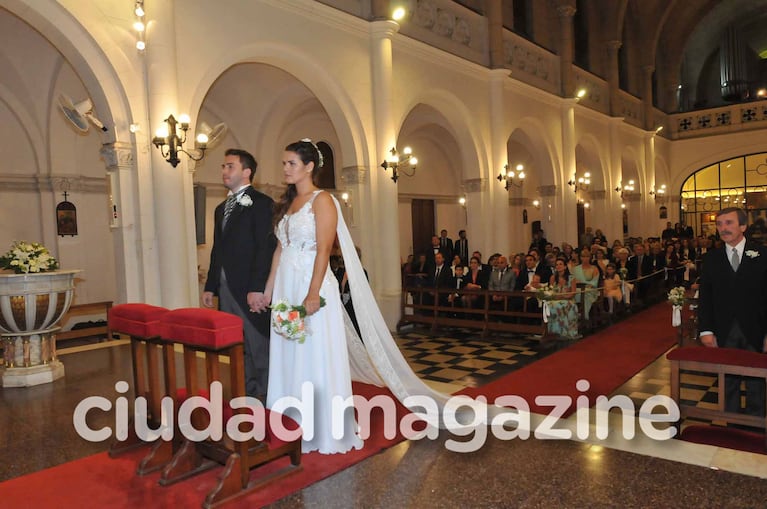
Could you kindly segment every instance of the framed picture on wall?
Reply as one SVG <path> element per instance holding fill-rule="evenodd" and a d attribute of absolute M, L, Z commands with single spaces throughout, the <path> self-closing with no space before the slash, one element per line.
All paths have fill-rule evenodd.
<path fill-rule="evenodd" d="M 77 229 L 77 218 L 75 205 L 67 200 L 65 195 L 64 201 L 59 203 L 56 208 L 57 232 L 59 236 L 75 236 L 78 234 Z"/>

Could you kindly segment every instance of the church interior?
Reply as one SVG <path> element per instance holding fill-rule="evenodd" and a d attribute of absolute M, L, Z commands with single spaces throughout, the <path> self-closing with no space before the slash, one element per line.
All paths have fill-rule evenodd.
<path fill-rule="evenodd" d="M 173 309 L 200 306 L 213 241 L 214 209 L 227 197 L 220 175 L 225 149 L 243 148 L 259 161 L 252 185 L 277 200 L 284 190 L 281 160 L 284 146 L 305 137 L 316 141 L 325 160 L 320 186 L 337 198 L 390 331 L 407 313 L 402 271 L 407 259 L 430 249 L 431 237 L 444 230 L 455 240 L 463 229 L 468 237 L 469 253 L 525 253 L 539 231 L 554 245 L 576 245 L 587 227 L 601 230 L 611 247 L 616 240 L 660 238 L 669 221 L 693 228 L 694 237 L 716 236 L 715 212 L 731 205 L 748 211 L 749 226 L 767 222 L 767 0 L 0 0 L 0 253 L 17 240 L 43 243 L 64 269 L 77 270 L 71 304 L 86 311 L 62 325 L 106 319 L 102 303 L 145 303 Z M 491 436 L 477 453 L 453 454 L 438 440 L 405 441 L 268 501 L 274 507 L 760 507 L 767 498 L 765 455 L 671 439 L 655 441 L 639 432 L 632 439 L 503 440 Z M 72 413 L 79 400 L 96 394 L 115 400 L 115 382 L 131 379 L 131 347 L 126 337 L 58 342 L 66 376 L 32 387 L 0 387 L 0 507 L 5 484 L 106 451 L 109 443 L 84 441 L 72 429 Z M 534 366 L 580 344 L 560 342 L 547 347 L 535 337 L 449 328 L 402 327 L 395 336 L 411 367 L 435 389 L 452 394 L 499 382 L 517 370 Z M 667 302 L 660 314 L 651 306 L 592 333 L 672 336 L 672 342 L 604 394 L 628 396 L 637 406 L 656 395 L 671 395 L 671 366 L 664 353 L 677 342 Z M 716 392 L 717 378 L 694 374 L 682 385 L 682 398 L 705 403 Z M 610 346 L 594 354 L 593 370 L 610 365 Z M 171 507 L 170 500 L 142 501 L 145 507 Z M 563 419 L 563 427 L 576 430 L 577 414 Z"/>

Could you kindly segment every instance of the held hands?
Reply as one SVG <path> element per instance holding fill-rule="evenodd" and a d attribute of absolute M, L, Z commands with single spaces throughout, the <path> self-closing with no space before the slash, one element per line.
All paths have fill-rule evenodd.
<path fill-rule="evenodd" d="M 205 291 L 202 296 L 202 303 L 204 307 L 211 308 L 213 307 L 214 300 L 214 296 L 213 292 L 207 291 Z"/>
<path fill-rule="evenodd" d="M 259 313 L 267 310 L 271 299 L 267 297 L 264 293 L 258 292 L 249 292 L 247 295 L 247 301 L 249 308 L 250 312 L 255 312 Z"/>

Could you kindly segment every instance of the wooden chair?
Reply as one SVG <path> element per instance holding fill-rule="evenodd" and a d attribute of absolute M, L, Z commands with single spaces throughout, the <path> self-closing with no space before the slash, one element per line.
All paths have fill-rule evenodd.
<path fill-rule="evenodd" d="M 693 434 L 702 434 L 699 426 L 690 426 L 680 433 L 681 421 L 688 417 L 699 418 L 713 421 L 717 420 L 759 428 L 766 432 L 764 439 L 765 448 L 767 448 L 767 417 L 742 414 L 725 411 L 725 399 L 723 395 L 725 383 L 725 375 L 729 374 L 763 378 L 767 383 L 767 355 L 738 349 L 720 348 L 712 348 L 693 346 L 677 348 L 669 352 L 666 357 L 671 362 L 671 396 L 680 409 L 680 420 L 675 424 L 680 437 L 684 439 Z M 711 373 L 716 373 L 718 378 L 719 395 L 716 409 L 703 408 L 697 407 L 695 403 L 686 403 L 680 397 L 680 378 L 682 370 L 688 370 Z M 720 435 L 743 435 L 737 430 L 728 428 L 708 427 L 715 430 Z"/>
<path fill-rule="evenodd" d="M 159 427 L 160 406 L 162 397 L 167 392 L 161 385 L 160 380 L 158 356 L 158 347 L 161 343 L 160 334 L 160 320 L 169 310 L 165 308 L 141 303 L 128 303 L 111 307 L 108 312 L 108 330 L 130 336 L 131 343 L 132 371 L 135 397 L 143 397 L 147 399 L 148 416 L 139 417 L 146 420 L 147 426 L 154 428 Z M 135 423 L 131 423 L 127 440 L 113 442 L 108 451 L 111 458 L 146 444 L 135 434 Z M 165 369 L 166 386 L 169 375 Z M 172 376 L 175 385 L 175 372 Z"/>
<path fill-rule="evenodd" d="M 225 433 L 221 440 L 209 440 L 195 442 L 184 438 L 182 445 L 165 468 L 159 481 L 161 485 L 168 485 L 187 478 L 221 464 L 225 465 L 216 485 L 207 495 L 203 507 L 209 508 L 241 496 L 300 469 L 301 441 L 299 425 L 287 417 L 265 410 L 263 414 L 264 440 L 235 441 Z M 197 365 L 198 353 L 204 357 L 206 388 L 216 381 L 221 381 L 220 356 L 229 358 L 229 381 L 231 398 L 245 397 L 244 357 L 243 348 L 243 322 L 238 316 L 213 310 L 197 308 L 188 308 L 170 311 L 162 318 L 161 331 L 163 340 L 183 345 L 183 366 L 187 394 L 197 394 L 201 389 Z M 285 456 L 290 457 L 290 464 L 259 479 L 250 482 L 250 470 Z M 283 427 L 293 432 L 297 438 L 286 441 L 274 434 L 269 423 L 280 419 Z M 198 430 L 205 428 L 209 423 L 201 412 L 192 412 L 191 425 Z M 223 411 L 225 422 L 229 407 L 225 405 Z M 178 427 L 182 428 L 191 423 L 178 423 Z M 236 409 L 237 413 L 245 413 L 247 409 Z M 179 409 L 178 399 L 174 408 Z"/>

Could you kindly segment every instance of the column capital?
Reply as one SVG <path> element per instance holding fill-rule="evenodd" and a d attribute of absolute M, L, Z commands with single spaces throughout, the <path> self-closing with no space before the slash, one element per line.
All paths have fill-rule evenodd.
<path fill-rule="evenodd" d="M 348 185 L 352 185 L 363 184 L 367 181 L 367 177 L 368 173 L 366 168 L 361 166 L 350 166 L 344 167 L 341 171 L 341 178 L 344 183 Z"/>
<path fill-rule="evenodd" d="M 133 144 L 122 142 L 105 143 L 100 150 L 100 154 L 105 163 L 107 171 L 114 171 L 119 169 L 134 168 Z"/>
<path fill-rule="evenodd" d="M 540 186 L 537 188 L 538 192 L 541 197 L 548 196 L 555 196 L 556 194 L 557 189 L 557 185 L 549 185 L 545 186 Z"/>
<path fill-rule="evenodd" d="M 377 20 L 369 23 L 371 36 L 372 35 L 377 38 L 390 38 L 399 31 L 400 25 L 396 22 L 392 20 Z"/>
<path fill-rule="evenodd" d="M 486 192 L 488 189 L 488 179 L 484 178 L 477 178 L 473 179 L 468 179 L 463 181 L 464 189 L 465 187 L 466 192 Z"/>

